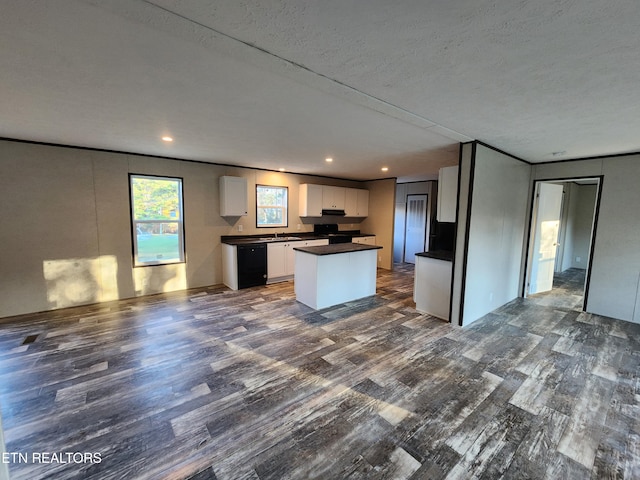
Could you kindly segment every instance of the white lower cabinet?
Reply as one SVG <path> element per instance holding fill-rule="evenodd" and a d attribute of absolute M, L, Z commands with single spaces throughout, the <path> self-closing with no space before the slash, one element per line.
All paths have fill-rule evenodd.
<path fill-rule="evenodd" d="M 415 273 L 414 280 L 414 300 L 416 304 L 416 310 L 445 320 L 449 320 L 449 312 L 451 293 L 452 263 L 451 261 L 430 258 L 416 255 Z"/>
<path fill-rule="evenodd" d="M 278 278 L 288 275 L 287 263 L 288 257 L 288 247 L 289 243 L 281 242 L 275 242 L 267 245 L 267 281 L 268 283 Z"/>
<path fill-rule="evenodd" d="M 298 247 L 328 245 L 328 239 L 303 241 L 302 240 L 285 242 L 272 242 L 267 245 L 267 283 L 274 283 L 280 281 L 285 281 L 293 277 L 295 270 L 295 253 L 294 248 Z"/>
<path fill-rule="evenodd" d="M 295 245 L 298 246 L 310 247 L 313 246 L 322 246 L 330 244 L 328 239 L 320 239 L 318 240 L 311 240 L 300 242 L 303 244 L 301 245 Z"/>
<path fill-rule="evenodd" d="M 353 237 L 352 239 L 352 243 L 366 244 L 371 245 L 376 245 L 376 237 L 374 236 L 366 236 L 364 237 Z"/>
<path fill-rule="evenodd" d="M 234 245 L 222 244 L 222 261 L 223 283 L 228 287 L 234 290 L 238 289 L 237 253 L 237 247 Z"/>

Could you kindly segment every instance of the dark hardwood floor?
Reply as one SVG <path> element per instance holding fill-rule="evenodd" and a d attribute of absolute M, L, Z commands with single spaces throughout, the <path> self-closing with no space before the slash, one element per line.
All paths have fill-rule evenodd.
<path fill-rule="evenodd" d="M 554 274 L 553 286 L 551 291 L 527 296 L 529 299 L 540 305 L 568 309 L 582 310 L 583 306 L 585 280 L 586 272 L 584 269 L 570 268 L 563 272 Z"/>
<path fill-rule="evenodd" d="M 316 312 L 295 301 L 292 282 L 236 291 L 215 287 L 0 320 L 0 400 L 8 452 L 27 455 L 29 462 L 13 461 L 9 467 L 13 479 L 296 479 L 622 479 L 640 478 L 640 326 L 582 312 L 573 305 L 546 305 L 544 298 L 517 299 L 464 329 L 415 312 L 412 300 L 413 266 L 401 265 L 393 272 L 379 271 L 377 296 Z M 33 462 L 33 453 L 58 453 L 59 457 L 75 452 L 99 453 L 100 463 Z"/>

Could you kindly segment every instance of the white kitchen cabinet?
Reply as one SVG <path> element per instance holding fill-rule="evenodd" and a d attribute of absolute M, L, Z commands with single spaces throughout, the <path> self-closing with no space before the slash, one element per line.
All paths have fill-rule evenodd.
<path fill-rule="evenodd" d="M 267 244 L 267 283 L 273 283 L 287 280 L 293 277 L 295 269 L 295 247 L 302 247 L 328 245 L 329 243 L 328 239 L 319 239 L 317 240 L 301 240 L 282 242 L 274 242 Z"/>
<path fill-rule="evenodd" d="M 366 244 L 371 245 L 376 245 L 376 237 L 374 236 L 365 236 L 363 237 L 353 237 L 352 239 L 352 243 Z"/>
<path fill-rule="evenodd" d="M 319 239 L 317 240 L 309 240 L 301 242 L 297 242 L 297 244 L 293 247 L 298 247 L 302 246 L 306 247 L 317 246 L 329 245 L 329 240 L 327 239 Z"/>
<path fill-rule="evenodd" d="M 267 245 L 267 282 L 270 283 L 275 279 L 287 276 L 287 265 L 288 255 L 287 248 L 288 242 L 274 242 Z"/>
<path fill-rule="evenodd" d="M 417 311 L 437 317 L 445 320 L 449 320 L 449 313 L 451 293 L 452 261 L 426 257 L 416 255 L 415 273 L 414 280 L 414 299 Z"/>
<path fill-rule="evenodd" d="M 335 210 L 345 210 L 345 216 L 352 217 L 364 217 L 368 216 L 369 197 L 369 191 L 365 189 L 348 188 L 325 185 L 301 184 L 299 191 L 299 217 L 322 217 L 322 209 Z"/>
<path fill-rule="evenodd" d="M 345 188 L 345 216 L 350 217 L 368 217 L 369 191 L 364 189 Z"/>
<path fill-rule="evenodd" d="M 220 206 L 220 216 L 243 216 L 248 214 L 248 200 L 247 179 L 242 177 L 225 176 L 221 176 L 219 180 Z"/>
<path fill-rule="evenodd" d="M 437 212 L 437 220 L 440 222 L 456 222 L 457 196 L 458 166 L 452 166 L 439 169 L 438 193 Z"/>
<path fill-rule="evenodd" d="M 305 184 L 301 184 L 299 188 L 299 217 L 322 217 L 323 199 L 323 185 Z"/>
<path fill-rule="evenodd" d="M 345 210 L 345 187 L 327 186 L 326 185 L 322 187 L 323 196 L 322 194 L 322 209 L 334 209 Z"/>
<path fill-rule="evenodd" d="M 225 285 L 233 290 L 238 290 L 238 281 L 237 258 L 237 247 L 234 245 L 222 244 L 222 262 L 223 282 Z"/>

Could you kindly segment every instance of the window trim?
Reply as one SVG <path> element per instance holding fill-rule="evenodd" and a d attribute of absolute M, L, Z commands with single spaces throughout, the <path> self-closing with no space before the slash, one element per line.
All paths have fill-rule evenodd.
<path fill-rule="evenodd" d="M 256 195 L 255 199 L 256 213 L 256 228 L 288 228 L 289 199 L 289 190 L 288 186 L 274 185 L 256 184 Z M 286 204 L 284 207 L 270 206 L 266 207 L 271 207 L 284 208 L 283 217 L 284 223 L 276 225 L 263 225 L 259 224 L 259 217 L 258 212 L 262 206 L 258 204 L 258 191 L 260 187 L 267 188 L 275 188 L 282 189 L 286 190 Z"/>
<path fill-rule="evenodd" d="M 129 192 L 131 236 L 132 258 L 132 264 L 134 268 L 181 264 L 186 263 L 186 252 L 184 206 L 184 179 L 180 177 L 147 174 L 129 173 L 129 183 L 128 181 Z M 135 178 L 176 181 L 179 181 L 179 207 L 180 211 L 179 220 L 135 220 L 134 215 L 133 180 Z M 139 223 L 178 223 L 178 238 L 179 253 L 180 259 L 167 261 L 167 260 L 147 262 L 139 262 L 137 252 L 137 244 L 136 225 Z"/>

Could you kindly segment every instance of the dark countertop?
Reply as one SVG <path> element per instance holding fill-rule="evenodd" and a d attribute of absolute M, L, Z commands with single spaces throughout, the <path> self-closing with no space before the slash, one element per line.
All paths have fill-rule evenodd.
<path fill-rule="evenodd" d="M 271 237 L 265 235 L 264 237 L 249 237 L 227 238 L 222 238 L 221 243 L 232 245 L 258 244 L 267 243 L 289 242 L 294 241 L 300 241 L 316 239 L 316 237 L 304 237 L 300 236 L 280 237 L 276 238 L 271 236 Z"/>
<path fill-rule="evenodd" d="M 441 250 L 436 250 L 434 251 L 424 252 L 414 254 L 417 256 L 435 259 L 446 261 L 453 261 L 453 252 L 449 251 Z"/>
<path fill-rule="evenodd" d="M 346 253 L 361 251 L 381 249 L 381 246 L 363 244 L 345 243 L 339 243 L 341 244 L 336 244 L 320 246 L 306 247 L 294 247 L 294 250 L 310 254 L 322 256 L 327 255 Z"/>
<path fill-rule="evenodd" d="M 237 245 L 280 242 L 303 241 L 322 239 L 328 239 L 328 236 L 317 235 L 313 233 L 306 232 L 298 234 L 292 233 L 284 233 L 284 235 L 278 234 L 277 239 L 273 234 L 242 236 L 221 236 L 221 243 L 232 245 Z M 353 237 L 361 237 L 376 236 L 371 234 L 358 233 L 350 231 L 341 231 L 338 233 L 350 235 Z"/>

